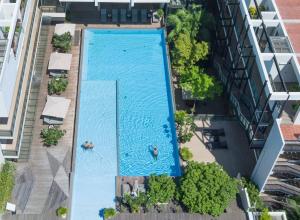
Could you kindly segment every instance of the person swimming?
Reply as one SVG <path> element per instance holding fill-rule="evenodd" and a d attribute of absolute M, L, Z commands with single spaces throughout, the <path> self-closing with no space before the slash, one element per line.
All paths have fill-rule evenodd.
<path fill-rule="evenodd" d="M 156 160 L 157 160 L 158 154 L 158 150 L 156 146 L 153 148 L 153 155 Z"/>

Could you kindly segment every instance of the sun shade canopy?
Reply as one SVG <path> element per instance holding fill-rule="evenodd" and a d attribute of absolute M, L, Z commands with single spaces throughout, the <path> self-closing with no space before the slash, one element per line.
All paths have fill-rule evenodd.
<path fill-rule="evenodd" d="M 54 33 L 58 35 L 61 35 L 67 32 L 71 32 L 70 33 L 73 38 L 75 31 L 75 24 L 71 24 L 64 23 L 60 24 L 56 24 Z"/>
<path fill-rule="evenodd" d="M 55 52 L 51 54 L 50 57 L 49 63 L 48 70 L 65 70 L 69 71 L 71 66 L 72 56 L 72 54 L 58 53 Z"/>
<path fill-rule="evenodd" d="M 71 100 L 63 97 L 61 97 L 47 96 L 47 100 L 46 104 L 42 113 L 43 116 L 48 116 L 53 117 L 60 118 L 64 119 L 67 113 Z"/>

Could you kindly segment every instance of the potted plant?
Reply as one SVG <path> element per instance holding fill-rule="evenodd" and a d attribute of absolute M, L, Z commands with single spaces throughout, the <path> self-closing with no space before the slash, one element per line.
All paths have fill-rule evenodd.
<path fill-rule="evenodd" d="M 69 210 L 65 207 L 60 207 L 56 210 L 57 216 L 58 216 L 64 219 L 66 219 L 68 211 Z"/>
<path fill-rule="evenodd" d="M 59 139 L 63 137 L 66 132 L 65 130 L 62 130 L 56 127 L 52 127 L 50 128 L 42 129 L 41 134 L 41 138 L 43 139 L 43 143 L 48 146 L 55 145 L 57 145 Z"/>
<path fill-rule="evenodd" d="M 115 209 L 111 208 L 105 208 L 104 211 L 104 218 L 105 220 L 113 217 L 117 214 L 116 213 Z"/>
<path fill-rule="evenodd" d="M 55 94 L 59 95 L 66 90 L 68 84 L 68 80 L 65 78 L 59 77 L 55 77 L 51 79 L 51 80 L 48 84 L 48 94 L 50 95 Z"/>
<path fill-rule="evenodd" d="M 52 41 L 53 46 L 55 49 L 64 53 L 68 52 L 71 48 L 71 45 L 72 37 L 70 33 L 71 32 L 67 32 L 61 35 L 54 34 Z"/>
<path fill-rule="evenodd" d="M 5 39 L 9 38 L 8 37 L 9 31 L 10 31 L 10 27 L 7 26 L 7 27 L 2 28 L 2 32 Z"/>
<path fill-rule="evenodd" d="M 180 150 L 180 155 L 182 159 L 182 160 L 186 161 L 190 161 L 193 157 L 192 151 L 191 153 L 188 147 L 182 147 Z"/>
<path fill-rule="evenodd" d="M 272 218 L 270 214 L 269 213 L 267 208 L 264 208 L 261 213 L 260 218 L 259 216 L 259 220 L 272 220 Z"/>
<path fill-rule="evenodd" d="M 256 7 L 252 6 L 250 6 L 248 10 L 251 18 L 253 19 L 257 19 L 258 15 L 257 12 Z"/>

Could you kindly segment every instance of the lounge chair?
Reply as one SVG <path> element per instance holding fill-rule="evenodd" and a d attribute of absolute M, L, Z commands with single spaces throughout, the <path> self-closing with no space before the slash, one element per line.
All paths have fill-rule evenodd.
<path fill-rule="evenodd" d="M 118 23 L 119 18 L 118 17 L 118 9 L 112 9 L 112 23 Z"/>
<path fill-rule="evenodd" d="M 142 9 L 141 12 L 141 22 L 143 23 L 147 23 L 147 11 L 144 9 Z"/>
<path fill-rule="evenodd" d="M 138 23 L 138 10 L 136 9 L 132 9 L 132 23 Z"/>
<path fill-rule="evenodd" d="M 106 9 L 101 9 L 100 12 L 100 19 L 101 23 L 107 23 L 107 13 Z"/>
<path fill-rule="evenodd" d="M 126 23 L 126 17 L 127 13 L 126 15 L 126 9 L 121 9 L 120 11 L 121 17 L 120 21 L 122 22 L 120 23 Z"/>
<path fill-rule="evenodd" d="M 207 136 L 225 136 L 225 132 L 224 129 L 214 129 L 204 128 L 203 130 L 203 134 Z"/>
<path fill-rule="evenodd" d="M 121 186 L 121 190 L 122 196 L 127 195 L 125 194 L 130 194 L 131 193 L 130 186 L 129 184 L 125 183 L 124 182 Z"/>
<path fill-rule="evenodd" d="M 224 141 L 220 142 L 218 141 L 216 142 L 207 142 L 206 145 L 210 150 L 217 149 L 228 149 L 227 143 Z"/>

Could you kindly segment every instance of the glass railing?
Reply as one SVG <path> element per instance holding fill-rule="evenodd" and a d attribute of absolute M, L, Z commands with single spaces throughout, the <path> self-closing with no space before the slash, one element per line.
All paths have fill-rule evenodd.
<path fill-rule="evenodd" d="M 22 71 L 21 77 L 19 82 L 18 91 L 16 99 L 16 104 L 14 110 L 12 121 L 12 126 L 10 130 L 11 135 L 13 135 L 13 133 L 15 126 L 18 109 L 19 105 L 20 97 L 22 89 L 22 86 L 25 74 L 25 70 L 27 65 L 27 62 L 23 62 Z M 35 18 L 36 10 L 38 1 L 36 1 L 34 8 L 32 19 L 31 18 L 30 25 L 28 39 L 27 44 L 25 50 L 24 61 L 27 60 L 29 53 L 30 40 L 32 35 L 32 31 Z M 25 97 L 26 97 L 24 102 L 23 104 L 22 115 L 24 116 L 25 110 L 24 112 L 26 105 L 27 101 L 27 97 L 30 83 L 30 80 L 29 79 L 26 85 Z M 16 146 L 17 147 L 16 151 L 18 152 L 19 147 L 20 143 L 21 131 L 24 118 L 24 117 L 21 119 L 20 127 L 18 131 L 19 132 L 18 135 Z M 11 154 L 9 153 L 11 152 L 4 151 L 3 150 L 3 155 L 6 156 L 10 156 L 5 153 Z M 31 64 L 31 68 L 30 69 L 32 75 L 32 62 Z M 6 132 L 8 131 L 4 131 L 2 132 Z M 1 134 L 1 130 L 0 132 Z"/>

